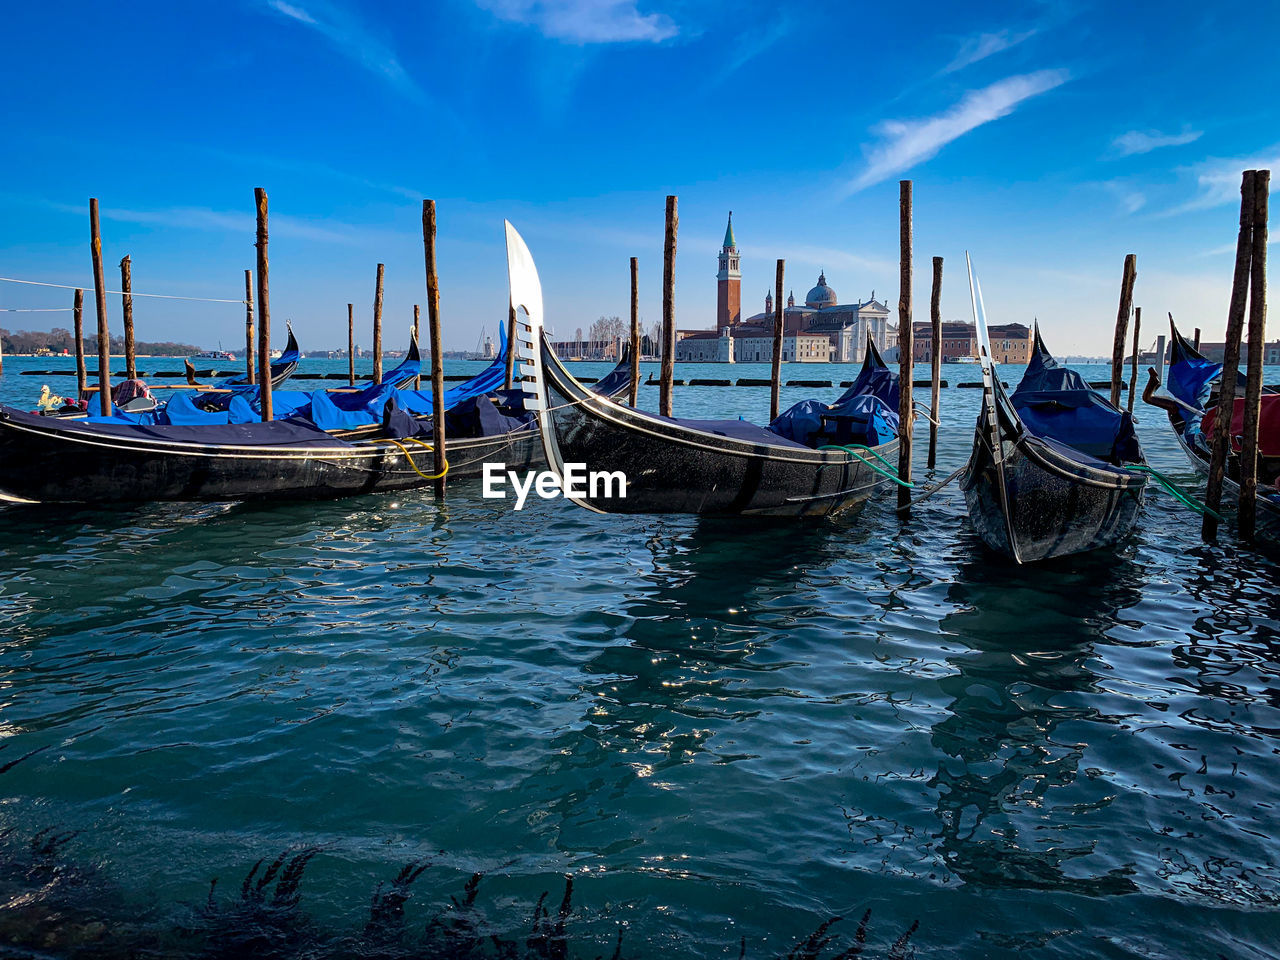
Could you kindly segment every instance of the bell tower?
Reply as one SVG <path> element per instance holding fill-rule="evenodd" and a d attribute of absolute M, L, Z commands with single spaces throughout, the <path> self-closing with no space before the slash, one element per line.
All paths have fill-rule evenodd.
<path fill-rule="evenodd" d="M 732 214 L 730 210 L 723 246 L 718 256 L 718 268 L 717 316 L 716 329 L 738 325 L 741 320 L 740 289 L 741 276 L 738 250 L 734 236 L 732 224 Z"/>

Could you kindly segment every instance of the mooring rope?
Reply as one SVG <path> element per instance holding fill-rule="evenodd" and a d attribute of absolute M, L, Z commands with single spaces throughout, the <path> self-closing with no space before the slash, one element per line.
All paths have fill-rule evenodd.
<path fill-rule="evenodd" d="M 967 468 L 967 463 L 956 470 L 942 481 L 931 487 L 925 488 L 920 496 L 912 500 L 910 506 L 915 506 L 924 501 L 930 498 L 944 488 L 961 476 Z"/>
<path fill-rule="evenodd" d="M 222 303 L 244 304 L 248 301 L 242 299 L 225 299 L 155 294 L 143 293 L 130 291 L 126 294 L 131 297 L 139 297 L 191 301 Z M 9 282 L 21 284 L 73 290 L 78 289 L 92 289 L 92 284 L 86 285 L 73 285 L 0 277 L 0 282 Z M 105 294 L 125 294 L 125 291 L 113 290 L 105 290 Z"/>
<path fill-rule="evenodd" d="M 1147 473 L 1156 479 L 1159 484 L 1177 500 L 1194 511 L 1201 514 L 1208 514 L 1218 521 L 1223 522 L 1222 516 L 1194 498 L 1190 493 L 1182 488 L 1169 478 L 1154 468 L 1146 465 L 1131 465 L 1124 468 L 1133 471 Z"/>
<path fill-rule="evenodd" d="M 397 447 L 401 450 L 410 466 L 421 478 L 428 480 L 444 479 L 449 470 L 449 465 L 446 457 L 444 464 L 444 468 L 442 472 L 436 475 L 428 475 L 418 468 L 408 448 L 398 440 L 391 438 L 374 438 L 370 443 L 388 443 Z M 404 438 L 410 442 L 416 443 L 427 448 L 427 452 L 434 451 L 434 445 L 417 438 Z"/>
<path fill-rule="evenodd" d="M 31 312 L 71 312 L 75 308 L 67 307 L 61 308 L 0 308 L 0 312 L 24 313 Z"/>
<path fill-rule="evenodd" d="M 869 447 L 857 444 L 848 445 L 823 445 L 817 448 L 821 450 L 841 450 L 870 467 L 876 472 L 907 488 L 914 488 L 914 483 L 902 480 L 890 463 Z M 888 467 L 887 470 L 860 455 L 855 448 L 859 448 L 865 450 Z"/>

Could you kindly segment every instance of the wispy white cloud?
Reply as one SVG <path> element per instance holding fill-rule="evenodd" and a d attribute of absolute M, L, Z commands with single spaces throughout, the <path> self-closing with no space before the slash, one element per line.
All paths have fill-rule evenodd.
<path fill-rule="evenodd" d="M 953 73 L 996 54 L 1018 45 L 1035 35 L 1037 31 L 1033 29 L 1017 33 L 1005 29 L 995 33 L 982 33 L 966 39 L 951 62 L 940 71 L 941 75 Z"/>
<path fill-rule="evenodd" d="M 1147 198 L 1143 192 L 1135 188 L 1132 183 L 1122 179 L 1114 179 L 1100 183 L 1103 188 L 1118 200 L 1123 211 L 1127 214 L 1132 215 L 1145 206 Z"/>
<path fill-rule="evenodd" d="M 318 32 L 340 53 L 387 82 L 399 93 L 415 100 L 426 100 L 422 91 L 409 75 L 389 46 L 373 35 L 367 26 L 353 13 L 325 0 L 306 0 L 306 5 L 278 0 L 266 0 L 266 6 L 278 14 Z"/>
<path fill-rule="evenodd" d="M 1196 196 L 1163 212 L 1165 216 L 1210 209 L 1233 204 L 1239 206 L 1242 171 L 1250 169 L 1280 169 L 1280 144 L 1251 157 L 1229 159 L 1211 158 L 1184 170 L 1196 179 Z"/>
<path fill-rule="evenodd" d="M 660 42 L 678 35 L 679 27 L 667 16 L 660 13 L 641 14 L 637 6 L 637 0 L 475 0 L 478 6 L 502 20 L 532 26 L 549 39 L 576 44 L 631 42 Z"/>
<path fill-rule="evenodd" d="M 734 45 L 734 54 L 714 76 L 707 87 L 712 88 L 726 81 L 748 63 L 774 46 L 786 37 L 793 28 L 792 22 L 785 12 L 780 10 L 775 15 L 770 26 L 764 29 L 745 34 L 738 38 Z"/>
<path fill-rule="evenodd" d="M 1172 134 L 1165 134 L 1155 130 L 1137 131 L 1129 131 L 1113 140 L 1113 148 L 1122 156 L 1144 154 L 1163 147 L 1184 145 L 1193 142 L 1201 137 L 1203 132 L 1184 127 L 1182 133 Z"/>
<path fill-rule="evenodd" d="M 1051 69 L 1007 78 L 982 89 L 969 91 L 955 106 L 932 117 L 913 120 L 886 120 L 874 127 L 873 131 L 881 140 L 866 150 L 867 167 L 848 184 L 847 193 L 853 193 L 889 178 L 933 157 L 946 145 L 980 126 L 1008 115 L 1024 101 L 1058 87 L 1071 79 L 1066 69 Z"/>

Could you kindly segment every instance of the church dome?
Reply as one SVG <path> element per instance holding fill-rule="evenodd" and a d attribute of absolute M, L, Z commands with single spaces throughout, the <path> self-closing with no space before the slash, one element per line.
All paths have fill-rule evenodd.
<path fill-rule="evenodd" d="M 838 301 L 835 291 L 827 285 L 825 274 L 821 273 L 818 279 L 817 285 L 808 292 L 805 302 L 807 307 L 819 309 L 836 305 Z"/>

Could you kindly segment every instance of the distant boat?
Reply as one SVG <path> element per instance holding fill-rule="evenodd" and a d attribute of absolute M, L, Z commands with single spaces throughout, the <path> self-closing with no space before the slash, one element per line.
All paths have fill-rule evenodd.
<path fill-rule="evenodd" d="M 978 364 L 982 361 L 976 356 L 962 356 L 960 357 L 944 357 L 942 362 L 950 364 Z"/>
<path fill-rule="evenodd" d="M 191 361 L 228 361 L 232 362 L 236 361 L 236 357 L 232 353 L 222 350 L 220 346 L 218 350 L 207 350 L 190 356 Z"/>

